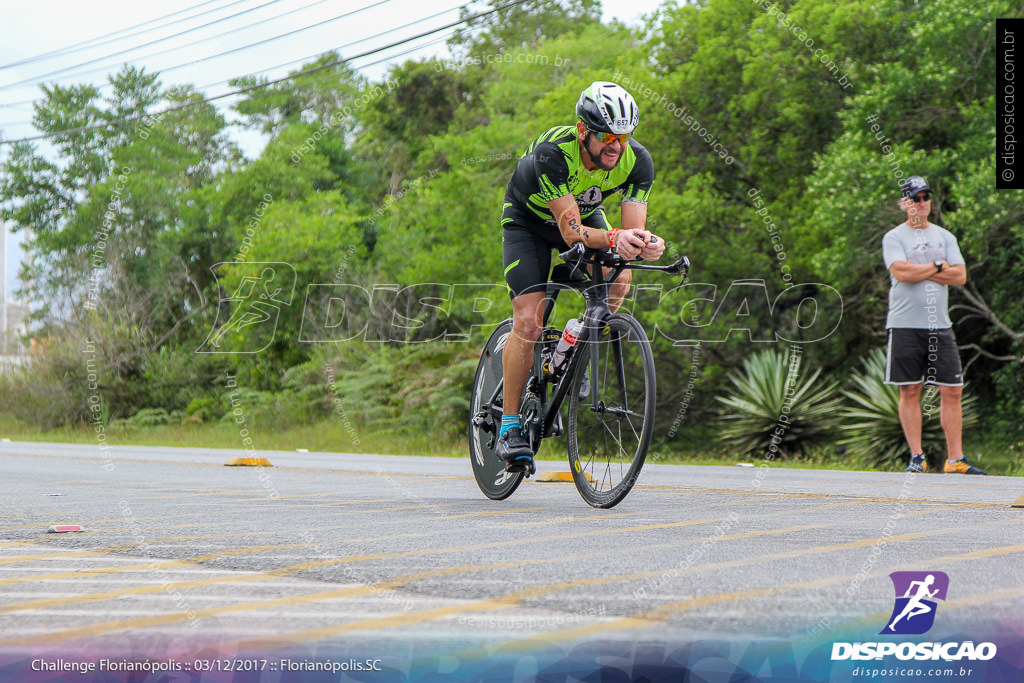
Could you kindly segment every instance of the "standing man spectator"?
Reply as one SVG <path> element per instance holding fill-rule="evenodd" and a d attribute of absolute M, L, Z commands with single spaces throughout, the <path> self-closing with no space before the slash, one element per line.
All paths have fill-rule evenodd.
<path fill-rule="evenodd" d="M 940 395 L 940 416 L 947 447 L 945 473 L 987 474 L 968 462 L 962 452 L 962 370 L 956 340 L 948 313 L 948 286 L 966 283 L 966 267 L 955 237 L 949 231 L 928 222 L 932 195 L 930 185 L 921 176 L 912 176 L 902 184 L 900 206 L 907 214 L 907 220 L 889 231 L 883 239 L 883 258 L 891 277 L 887 323 L 888 340 L 885 382 L 900 386 L 899 417 L 912 456 L 907 472 L 925 472 L 928 463 L 922 448 L 922 417 L 920 398 L 924 382 L 938 386 Z"/>

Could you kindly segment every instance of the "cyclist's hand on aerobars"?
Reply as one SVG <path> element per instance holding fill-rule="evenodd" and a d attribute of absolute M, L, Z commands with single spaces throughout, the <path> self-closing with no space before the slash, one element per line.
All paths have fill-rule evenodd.
<path fill-rule="evenodd" d="M 652 234 L 643 229 L 622 229 L 616 236 L 616 246 L 615 250 L 619 255 L 628 260 L 633 260 L 639 257 L 643 248 L 646 246 Z"/>
<path fill-rule="evenodd" d="M 659 260 L 665 249 L 665 241 L 660 237 L 656 236 L 651 233 L 647 233 L 648 238 L 640 253 L 640 257 L 645 260 L 652 261 Z"/>

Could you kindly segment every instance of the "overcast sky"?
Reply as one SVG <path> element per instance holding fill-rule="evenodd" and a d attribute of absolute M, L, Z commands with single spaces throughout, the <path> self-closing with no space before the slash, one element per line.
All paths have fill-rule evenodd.
<path fill-rule="evenodd" d="M 337 50 L 343 57 L 365 52 L 457 20 L 460 0 L 164 0 L 155 3 L 135 0 L 36 0 L 3 0 L 0 40 L 0 133 L 7 141 L 37 134 L 31 126 L 32 101 L 39 97 L 39 83 L 102 83 L 125 62 L 161 72 L 163 83 L 192 83 L 210 97 L 230 90 L 227 80 L 250 73 L 279 78 L 324 51 Z M 450 30 L 356 61 L 352 64 L 371 79 L 378 80 L 391 64 L 433 55 L 447 56 L 444 41 Z M 604 20 L 616 18 L 630 25 L 638 25 L 642 15 L 654 12 L 660 0 L 604 0 Z M 17 287 L 15 275 L 20 258 L 20 236 L 5 236 L 8 240 L 7 292 Z M 259 139 L 238 137 L 247 150 L 259 149 Z M 233 54 L 216 55 L 243 47 Z M 245 47 L 266 40 L 261 46 Z"/>

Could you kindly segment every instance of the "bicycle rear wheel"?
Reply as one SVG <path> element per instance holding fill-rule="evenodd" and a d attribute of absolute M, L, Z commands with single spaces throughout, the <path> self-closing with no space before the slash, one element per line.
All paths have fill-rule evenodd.
<path fill-rule="evenodd" d="M 502 500 L 510 496 L 524 479 L 524 472 L 509 473 L 505 471 L 505 465 L 494 452 L 500 427 L 504 393 L 500 389 L 503 376 L 502 354 L 505 342 L 512 331 L 512 320 L 506 320 L 497 327 L 488 340 L 481 355 L 472 389 L 468 433 L 472 466 L 475 478 L 480 489 L 489 499 Z"/>
<path fill-rule="evenodd" d="M 588 339 L 581 350 L 585 354 L 578 365 L 569 398 L 568 419 L 568 449 L 571 472 L 580 495 L 593 507 L 610 509 L 622 501 L 634 485 L 645 460 L 652 434 L 655 408 L 655 377 L 653 357 L 648 339 L 641 325 L 629 315 L 616 314 L 607 317 L 596 339 Z M 592 389 L 582 397 L 578 394 L 588 378 Z"/>

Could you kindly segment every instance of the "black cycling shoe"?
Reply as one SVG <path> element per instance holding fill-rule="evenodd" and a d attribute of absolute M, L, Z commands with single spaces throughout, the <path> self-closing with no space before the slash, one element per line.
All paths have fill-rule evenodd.
<path fill-rule="evenodd" d="M 506 463 L 506 471 L 525 471 L 531 474 L 536 470 L 533 461 L 533 452 L 519 427 L 511 427 L 499 438 L 495 451 L 499 458 Z"/>

